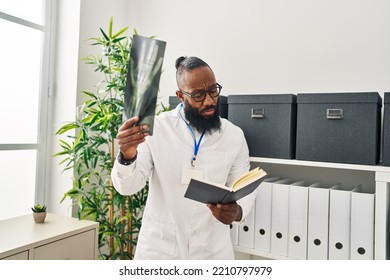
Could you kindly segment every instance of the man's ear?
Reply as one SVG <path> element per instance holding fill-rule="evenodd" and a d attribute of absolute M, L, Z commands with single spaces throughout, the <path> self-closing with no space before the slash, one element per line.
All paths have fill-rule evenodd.
<path fill-rule="evenodd" d="M 176 91 L 176 95 L 181 102 L 185 101 L 184 100 L 184 96 L 182 92 L 178 90 Z"/>

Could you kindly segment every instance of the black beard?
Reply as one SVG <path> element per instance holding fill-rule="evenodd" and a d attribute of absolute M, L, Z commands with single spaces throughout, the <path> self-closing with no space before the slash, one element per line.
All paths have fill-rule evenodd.
<path fill-rule="evenodd" d="M 187 101 L 184 101 L 185 104 L 184 109 L 185 116 L 186 118 L 189 122 L 198 132 L 207 134 L 211 134 L 216 131 L 220 131 L 221 125 L 218 106 L 216 106 L 212 105 L 205 108 L 206 109 L 215 108 L 215 112 L 213 116 L 207 117 L 203 117 L 196 108 L 192 107 Z"/>

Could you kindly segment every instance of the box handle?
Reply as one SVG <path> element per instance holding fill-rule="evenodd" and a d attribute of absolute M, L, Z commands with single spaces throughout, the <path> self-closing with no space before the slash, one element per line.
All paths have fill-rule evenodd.
<path fill-rule="evenodd" d="M 265 112 L 264 108 L 259 108 L 261 109 L 251 109 L 251 118 L 257 119 L 261 119 L 264 118 Z"/>
<path fill-rule="evenodd" d="M 327 111 L 326 115 L 327 119 L 332 120 L 338 120 L 343 119 L 343 109 L 327 109 Z"/>

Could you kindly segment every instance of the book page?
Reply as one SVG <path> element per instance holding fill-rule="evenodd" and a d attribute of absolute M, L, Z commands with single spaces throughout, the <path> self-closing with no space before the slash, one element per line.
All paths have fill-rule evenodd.
<path fill-rule="evenodd" d="M 240 184 L 240 182 L 244 181 L 258 174 L 259 170 L 259 167 L 258 167 L 256 168 L 255 168 L 241 176 L 233 183 L 233 187 L 232 188 L 238 184 Z"/>
<path fill-rule="evenodd" d="M 231 188 L 232 192 L 234 190 L 237 190 L 265 176 L 266 174 L 263 170 L 258 167 L 257 167 L 246 173 L 237 179 L 233 184 Z"/>

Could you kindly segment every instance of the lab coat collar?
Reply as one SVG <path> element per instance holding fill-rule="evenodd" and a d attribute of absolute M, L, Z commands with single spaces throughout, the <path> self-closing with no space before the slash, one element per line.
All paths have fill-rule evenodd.
<path fill-rule="evenodd" d="M 169 112 L 176 118 L 175 123 L 174 125 L 181 137 L 184 142 L 188 143 L 193 144 L 193 140 L 191 135 L 188 131 L 187 125 L 186 124 L 183 120 L 180 115 L 181 106 L 181 102 L 176 106 L 177 107 Z M 221 127 L 220 131 L 214 132 L 211 134 L 205 134 L 202 143 L 207 142 L 211 144 L 215 142 L 223 135 L 226 130 L 226 128 L 227 124 L 225 120 L 221 118 Z M 189 123 L 188 122 L 183 113 L 183 117 L 187 123 Z"/>

